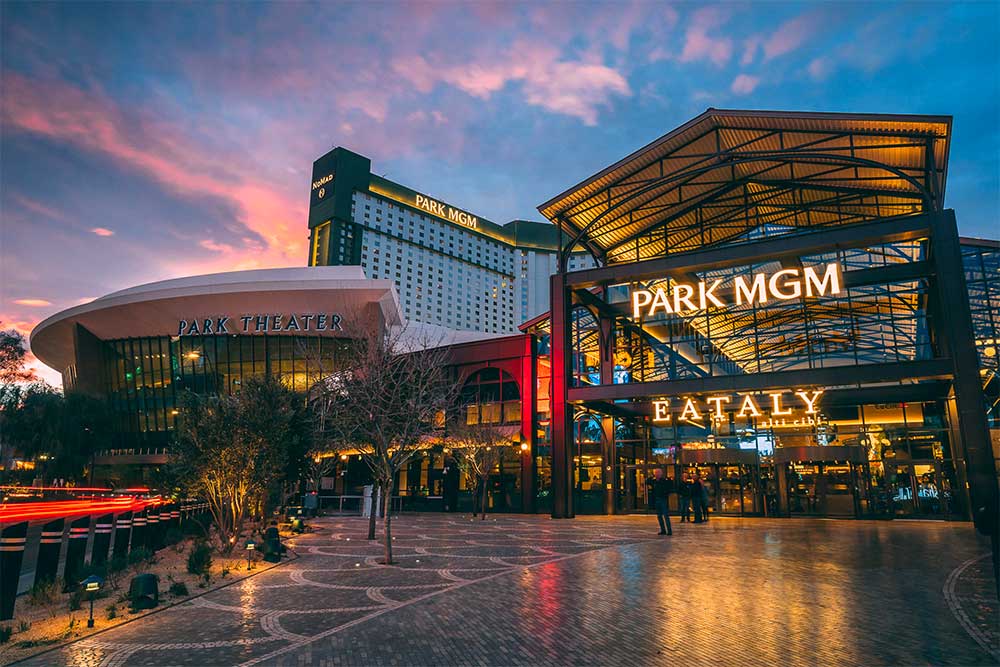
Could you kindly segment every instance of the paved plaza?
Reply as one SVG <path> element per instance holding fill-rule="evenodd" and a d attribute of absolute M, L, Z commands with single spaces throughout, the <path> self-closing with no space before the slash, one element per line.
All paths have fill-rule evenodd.
<path fill-rule="evenodd" d="M 394 520 L 396 567 L 380 566 L 381 546 L 365 540 L 367 521 L 356 518 L 326 518 L 313 522 L 318 531 L 293 541 L 298 558 L 271 571 L 36 658 L 32 665 L 464 665 L 579 664 L 602 665 L 993 665 L 999 662 L 997 611 L 986 542 L 976 538 L 970 524 L 713 518 L 707 525 L 674 524 L 674 537 L 657 537 L 654 517 L 588 517 L 558 521 L 536 516 L 498 516 L 481 523 L 459 515 L 413 514 Z"/>

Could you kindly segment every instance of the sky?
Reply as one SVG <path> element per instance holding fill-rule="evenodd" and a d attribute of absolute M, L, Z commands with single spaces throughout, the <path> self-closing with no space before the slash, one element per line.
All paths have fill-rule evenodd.
<path fill-rule="evenodd" d="M 24 332 L 55 312 L 125 287 L 179 276 L 239 269 L 306 265 L 308 245 L 307 208 L 312 161 L 338 144 L 372 158 L 374 172 L 502 224 L 511 219 L 540 219 L 536 206 L 709 108 L 948 114 L 955 118 L 945 206 L 955 209 L 962 235 L 1000 239 L 1000 3 L 672 3 L 658 2 L 434 3 L 20 3 L 7 0 L 0 10 L 0 323 Z M 59 375 L 32 361 L 56 385 Z"/>

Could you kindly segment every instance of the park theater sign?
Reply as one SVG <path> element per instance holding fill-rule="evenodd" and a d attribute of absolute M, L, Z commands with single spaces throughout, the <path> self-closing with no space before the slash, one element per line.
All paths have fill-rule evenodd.
<path fill-rule="evenodd" d="M 838 264 L 828 264 L 820 267 L 793 268 L 780 270 L 770 275 L 763 273 L 752 274 L 748 277 L 736 276 L 728 300 L 723 300 L 718 291 L 724 280 L 702 281 L 695 284 L 674 282 L 668 288 L 638 289 L 631 291 L 632 316 L 637 319 L 641 317 L 652 318 L 661 312 L 667 314 L 680 314 L 705 310 L 747 305 L 766 304 L 770 301 L 783 301 L 841 294 L 843 290 Z"/>

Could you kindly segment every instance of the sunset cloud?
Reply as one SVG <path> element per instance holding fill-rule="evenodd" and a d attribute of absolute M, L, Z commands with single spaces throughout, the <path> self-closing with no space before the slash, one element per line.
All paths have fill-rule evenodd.
<path fill-rule="evenodd" d="M 719 67 L 723 66 L 730 60 L 733 50 L 733 40 L 728 37 L 717 37 L 709 34 L 724 25 L 728 19 L 727 15 L 721 8 L 710 6 L 698 9 L 693 13 L 685 34 L 684 45 L 680 58 L 681 62 L 691 62 L 703 60 L 709 61 Z"/>
<path fill-rule="evenodd" d="M 20 305 L 31 307 L 44 307 L 53 305 L 50 301 L 44 299 L 34 298 L 22 298 L 13 300 L 13 303 Z"/>
<path fill-rule="evenodd" d="M 756 88 L 760 81 L 759 77 L 752 76 L 745 74 L 739 74 L 733 81 L 730 88 L 733 93 L 742 95 L 752 93 Z"/>
<path fill-rule="evenodd" d="M 89 230 L 94 234 L 98 236 L 104 237 L 108 237 L 113 236 L 115 232 L 109 229 L 101 227 L 96 227 Z"/>

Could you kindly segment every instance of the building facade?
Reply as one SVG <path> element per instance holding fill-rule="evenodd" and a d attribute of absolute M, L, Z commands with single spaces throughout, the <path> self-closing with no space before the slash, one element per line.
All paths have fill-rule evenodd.
<path fill-rule="evenodd" d="M 338 147 L 314 162 L 310 202 L 310 266 L 360 265 L 369 278 L 390 280 L 396 286 L 404 316 L 411 321 L 456 329 L 498 333 L 516 333 L 518 324 L 548 310 L 548 278 L 555 272 L 559 230 L 552 224 L 518 220 L 501 225 L 371 173 L 370 159 Z M 574 269 L 593 266 L 593 260 L 587 252 L 570 252 L 569 263 Z"/>

